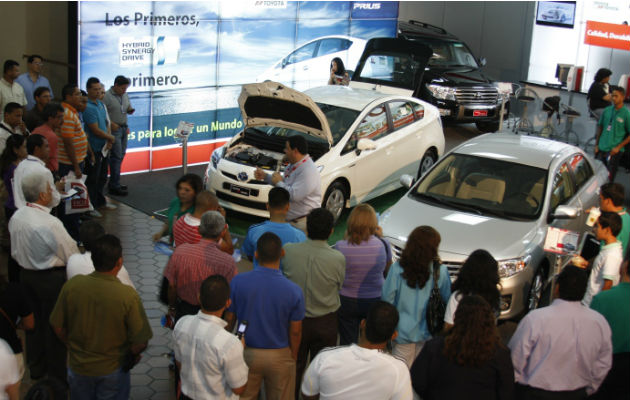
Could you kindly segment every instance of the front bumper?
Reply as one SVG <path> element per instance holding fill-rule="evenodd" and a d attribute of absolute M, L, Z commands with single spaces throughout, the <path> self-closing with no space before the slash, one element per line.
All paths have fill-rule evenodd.
<path fill-rule="evenodd" d="M 209 162 L 204 179 L 205 188 L 216 195 L 222 207 L 246 214 L 269 218 L 269 213 L 266 207 L 269 192 L 272 186 L 266 183 L 255 180 L 254 175 L 255 168 L 229 162 L 225 162 L 222 158 L 215 169 Z M 243 173 L 247 174 L 247 180 L 239 180 L 238 176 Z"/>

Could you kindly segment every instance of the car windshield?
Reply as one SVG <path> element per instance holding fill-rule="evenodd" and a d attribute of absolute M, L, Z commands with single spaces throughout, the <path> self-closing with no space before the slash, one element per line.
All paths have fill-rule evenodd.
<path fill-rule="evenodd" d="M 411 56 L 402 54 L 390 55 L 386 55 L 372 54 L 366 59 L 360 72 L 360 77 L 354 78 L 355 80 L 380 81 L 390 82 L 396 86 L 409 87 L 415 86 L 413 80 L 417 71 L 420 67 L 420 63 Z"/>
<path fill-rule="evenodd" d="M 360 112 L 358 111 L 322 103 L 316 103 L 325 115 L 328 122 L 333 140 L 333 146 L 337 144 L 343 137 L 358 116 Z"/>
<path fill-rule="evenodd" d="M 479 67 L 474 57 L 464 43 L 460 42 L 423 38 L 422 41 L 433 50 L 433 55 L 429 60 L 429 66 L 442 67 L 451 67 L 462 66 L 474 68 L 479 68 Z"/>
<path fill-rule="evenodd" d="M 410 196 L 420 201 L 444 207 L 507 219 L 528 220 L 536 219 L 540 214 L 544 198 L 547 170 L 507 161 L 453 153 L 444 159 L 422 178 L 421 182 L 411 191 Z"/>

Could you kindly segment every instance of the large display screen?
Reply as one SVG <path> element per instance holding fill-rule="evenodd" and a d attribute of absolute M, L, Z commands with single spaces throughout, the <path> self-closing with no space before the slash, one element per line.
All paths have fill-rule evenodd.
<path fill-rule="evenodd" d="M 326 84 L 329 76 L 329 64 L 334 57 L 340 57 L 348 70 L 353 71 L 367 40 L 373 37 L 393 37 L 397 32 L 398 2 L 293 2 L 274 0 L 250 1 L 176 2 L 81 2 L 79 10 L 79 84 L 83 89 L 88 77 L 97 77 L 109 88 L 117 75 L 128 76 L 132 82 L 128 90 L 135 113 L 129 117 L 129 150 L 123 166 L 123 172 L 165 168 L 181 165 L 181 148 L 173 136 L 179 121 L 194 122 L 195 128 L 189 142 L 189 164 L 207 162 L 212 150 L 243 128 L 237 100 L 242 84 L 270 80 L 277 81 L 299 90 Z"/>
<path fill-rule="evenodd" d="M 536 24 L 542 25 L 546 25 L 565 28 L 574 28 L 575 19 L 576 1 L 539 1 L 538 4 L 536 18 Z"/>

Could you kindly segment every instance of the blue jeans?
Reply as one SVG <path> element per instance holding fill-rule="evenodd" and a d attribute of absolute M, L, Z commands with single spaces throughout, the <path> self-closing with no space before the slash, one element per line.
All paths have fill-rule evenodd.
<path fill-rule="evenodd" d="M 110 189 L 116 189 L 120 188 L 120 174 L 122 162 L 126 153 L 128 136 L 127 131 L 128 127 L 124 126 L 117 130 L 112 132 L 116 139 L 111 150 L 109 160 L 110 173 L 109 186 Z"/>
<path fill-rule="evenodd" d="M 70 388 L 71 400 L 128 400 L 130 393 L 130 374 L 119 369 L 111 374 L 102 376 L 88 376 L 76 374 L 68 367 L 68 381 Z"/>
<path fill-rule="evenodd" d="M 340 340 L 340 345 L 347 345 L 353 343 L 357 343 L 359 334 L 359 327 L 361 320 L 367 318 L 367 315 L 372 305 L 376 302 L 380 300 L 380 298 L 353 298 L 340 295 L 340 307 L 337 312 L 338 318 L 338 324 Z"/>
<path fill-rule="evenodd" d="M 88 164 L 85 169 L 86 169 L 87 178 L 85 183 L 88 190 L 90 201 L 95 209 L 98 209 L 106 204 L 106 199 L 104 193 L 104 188 L 107 181 L 108 159 L 103 156 L 101 151 L 95 151 L 95 161 L 93 165 Z"/>
<path fill-rule="evenodd" d="M 62 200 L 60 204 L 57 208 L 57 215 L 70 235 L 74 240 L 79 241 L 80 214 L 73 214 L 65 215 L 65 202 Z M 58 173 L 60 177 L 66 176 L 70 171 L 74 171 L 73 165 L 69 164 L 65 164 L 59 163 Z M 85 162 L 82 161 L 79 165 L 80 170 L 83 172 Z"/>

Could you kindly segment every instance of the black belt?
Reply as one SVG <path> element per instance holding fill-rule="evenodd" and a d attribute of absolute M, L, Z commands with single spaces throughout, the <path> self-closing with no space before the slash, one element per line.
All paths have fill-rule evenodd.
<path fill-rule="evenodd" d="M 27 269 L 22 267 L 23 270 L 28 272 L 39 273 L 49 273 L 54 272 L 65 271 L 66 270 L 66 266 L 55 266 L 57 267 L 52 267 L 47 269 L 39 270 Z"/>

